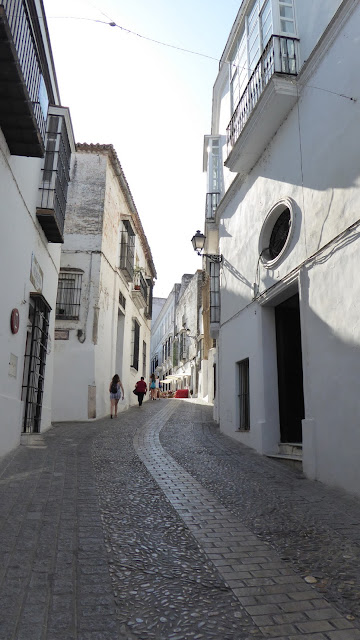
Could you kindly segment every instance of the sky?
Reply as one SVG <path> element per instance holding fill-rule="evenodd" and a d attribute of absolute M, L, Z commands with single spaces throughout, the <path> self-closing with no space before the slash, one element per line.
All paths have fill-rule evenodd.
<path fill-rule="evenodd" d="M 70 108 L 76 142 L 113 144 L 126 177 L 151 250 L 157 274 L 154 296 L 167 298 L 175 282 L 180 282 L 183 273 L 192 273 L 201 268 L 201 260 L 192 249 L 191 238 L 197 229 L 204 230 L 206 177 L 202 170 L 203 150 L 203 137 L 211 131 L 212 88 L 217 75 L 218 63 L 242 0 L 149 0 L 44 0 L 62 105 Z M 195 52 L 191 54 L 149 41 L 145 37 Z M 125 29 L 135 32 L 145 38 L 128 33 Z M 111 27 L 108 22 L 114 22 L 119 26 Z"/>

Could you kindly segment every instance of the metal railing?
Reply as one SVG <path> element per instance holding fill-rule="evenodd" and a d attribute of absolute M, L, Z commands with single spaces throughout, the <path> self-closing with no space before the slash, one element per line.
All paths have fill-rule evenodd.
<path fill-rule="evenodd" d="M 215 219 L 215 215 L 217 207 L 219 202 L 220 194 L 219 192 L 208 192 L 206 195 L 205 217 L 207 221 L 214 221 Z"/>
<path fill-rule="evenodd" d="M 142 271 L 136 271 L 134 277 L 134 287 L 135 289 L 139 289 L 145 301 L 146 302 L 147 302 L 148 294 L 147 289 L 147 285 L 146 281 L 141 272 Z"/>
<path fill-rule="evenodd" d="M 44 141 L 46 130 L 46 116 L 44 116 L 39 99 L 40 86 L 42 77 L 40 63 L 37 55 L 36 48 L 30 24 L 30 20 L 25 3 L 21 0 L 2 0 L 1 5 L 5 8 L 6 16 L 9 25 L 23 76 L 32 105 L 37 124 L 42 138 Z"/>
<path fill-rule="evenodd" d="M 39 207 L 43 209 L 50 209 L 54 210 L 60 232 L 63 234 L 65 219 L 67 195 L 68 186 L 70 179 L 70 172 L 71 150 L 68 138 L 65 121 L 63 117 L 59 116 L 50 115 L 48 119 L 48 124 L 46 148 L 42 181 L 40 188 L 40 198 Z"/>
<path fill-rule="evenodd" d="M 24 363 L 24 373 L 22 390 L 23 392 L 24 407 L 23 432 L 28 433 L 38 433 L 40 430 L 43 396 L 45 377 L 46 358 L 48 350 L 49 328 L 49 317 L 51 309 L 46 301 L 41 294 L 32 293 L 30 294 L 28 327 L 30 328 L 27 339 L 26 349 Z"/>
<path fill-rule="evenodd" d="M 210 273 L 210 323 L 220 323 L 220 264 L 209 261 Z"/>
<path fill-rule="evenodd" d="M 255 107 L 260 97 L 274 74 L 297 75 L 298 71 L 297 52 L 297 46 L 298 38 L 273 35 L 270 39 L 265 48 L 258 63 L 253 72 L 236 108 L 227 128 L 227 136 L 228 152 L 229 154 L 239 137 L 248 119 Z"/>

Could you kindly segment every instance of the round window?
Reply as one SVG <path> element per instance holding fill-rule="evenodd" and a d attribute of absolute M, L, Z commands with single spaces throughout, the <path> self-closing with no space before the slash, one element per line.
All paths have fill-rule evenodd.
<path fill-rule="evenodd" d="M 272 208 L 266 218 L 261 232 L 259 246 L 261 260 L 265 266 L 271 266 L 278 261 L 285 251 L 290 240 L 293 223 L 293 210 L 291 201 L 286 199 Z"/>

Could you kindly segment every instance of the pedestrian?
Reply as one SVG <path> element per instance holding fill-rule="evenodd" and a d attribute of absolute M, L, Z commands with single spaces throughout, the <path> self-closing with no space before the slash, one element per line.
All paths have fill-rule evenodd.
<path fill-rule="evenodd" d="M 150 385 L 150 396 L 151 400 L 155 400 L 156 396 L 156 388 L 155 373 L 151 374 Z"/>
<path fill-rule="evenodd" d="M 124 391 L 123 386 L 118 374 L 115 374 L 112 379 L 109 386 L 110 398 L 110 404 L 111 410 L 110 417 L 113 418 L 113 412 L 115 417 L 117 417 L 117 409 L 120 398 L 124 399 Z"/>
<path fill-rule="evenodd" d="M 157 376 L 155 381 L 156 389 L 156 398 L 160 399 L 160 395 L 161 385 L 159 376 Z"/>
<path fill-rule="evenodd" d="M 143 398 L 147 391 L 147 385 L 144 379 L 144 377 L 140 377 L 142 378 L 137 382 L 136 381 L 135 389 L 137 392 L 138 401 L 139 407 L 142 406 Z"/>

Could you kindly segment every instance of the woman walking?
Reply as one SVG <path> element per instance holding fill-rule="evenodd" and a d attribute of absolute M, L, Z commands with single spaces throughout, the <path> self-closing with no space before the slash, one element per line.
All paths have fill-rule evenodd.
<path fill-rule="evenodd" d="M 110 398 L 110 402 L 111 410 L 110 417 L 113 418 L 113 413 L 116 418 L 117 416 L 117 409 L 118 403 L 120 398 L 124 399 L 124 391 L 123 386 L 119 377 L 118 374 L 115 374 L 112 379 L 109 386 Z"/>
<path fill-rule="evenodd" d="M 155 375 L 153 374 L 151 374 L 150 385 L 150 396 L 151 400 L 155 400 L 156 396 L 156 386 Z"/>

